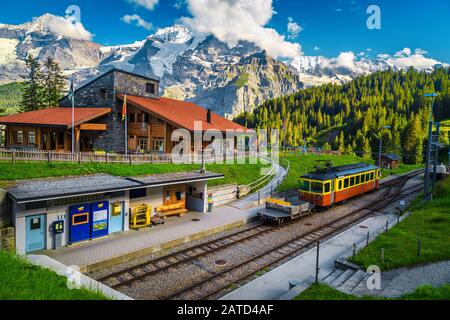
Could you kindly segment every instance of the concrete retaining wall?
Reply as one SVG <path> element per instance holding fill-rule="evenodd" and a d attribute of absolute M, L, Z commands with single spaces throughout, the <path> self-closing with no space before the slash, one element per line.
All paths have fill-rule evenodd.
<path fill-rule="evenodd" d="M 0 229 L 0 250 L 7 250 L 14 251 L 15 249 L 15 231 L 14 227 L 6 227 L 8 228 L 4 228 Z"/>

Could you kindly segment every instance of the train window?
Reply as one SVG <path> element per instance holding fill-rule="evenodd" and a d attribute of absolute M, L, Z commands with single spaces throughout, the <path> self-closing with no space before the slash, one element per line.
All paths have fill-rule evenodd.
<path fill-rule="evenodd" d="M 374 173 L 373 171 L 370 175 L 371 179 L 371 181 L 374 180 Z"/>
<path fill-rule="evenodd" d="M 356 185 L 359 185 L 360 183 L 360 175 L 356 176 Z"/>
<path fill-rule="evenodd" d="M 366 175 L 366 181 L 369 182 L 370 180 L 370 175 L 368 172 Z"/>
<path fill-rule="evenodd" d="M 322 193 L 322 188 L 323 184 L 318 182 L 311 182 L 311 192 L 318 193 Z"/>
<path fill-rule="evenodd" d="M 330 192 L 330 183 L 328 182 L 329 183 L 325 183 L 324 186 L 324 193 L 326 193 Z"/>
<path fill-rule="evenodd" d="M 300 190 L 305 191 L 310 191 L 310 183 L 309 181 L 301 180 L 300 183 Z"/>
<path fill-rule="evenodd" d="M 361 183 L 365 183 L 365 182 L 366 178 L 365 180 L 366 175 L 364 174 L 362 175 L 361 176 Z"/>
<path fill-rule="evenodd" d="M 344 183 L 344 188 L 348 188 L 349 186 L 349 178 L 345 178 Z"/>
<path fill-rule="evenodd" d="M 350 180 L 350 186 L 354 186 L 355 184 L 355 177 L 351 177 Z"/>
<path fill-rule="evenodd" d="M 339 180 L 338 187 L 339 190 L 343 189 L 342 188 L 342 180 Z"/>

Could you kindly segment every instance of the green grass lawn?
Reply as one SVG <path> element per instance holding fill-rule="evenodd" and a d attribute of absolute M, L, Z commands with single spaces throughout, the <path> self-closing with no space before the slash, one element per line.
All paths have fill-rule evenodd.
<path fill-rule="evenodd" d="M 294 299 L 295 300 L 389 300 L 384 298 L 370 296 L 360 297 L 354 295 L 346 294 L 342 292 L 323 284 L 314 284 Z M 402 296 L 400 300 L 450 300 L 450 283 L 441 287 L 437 288 L 427 285 L 417 288 L 415 292 Z"/>
<path fill-rule="evenodd" d="M 23 163 L 19 162 L 14 164 L 7 162 L 0 162 L 0 186 L 6 187 L 14 180 L 55 177 L 90 174 L 101 173 L 106 173 L 118 176 L 138 176 L 174 172 L 199 170 L 201 165 L 195 164 L 149 164 L 137 165 L 115 164 L 91 163 L 78 164 L 74 163 Z M 213 180 L 208 183 L 211 186 L 233 183 L 243 184 L 247 184 L 261 178 L 261 169 L 267 165 L 262 163 L 254 164 L 246 164 L 207 164 L 207 170 L 224 174 L 225 178 L 217 180 Z"/>
<path fill-rule="evenodd" d="M 72 290 L 67 287 L 67 279 L 49 270 L 33 265 L 22 258 L 10 252 L 0 251 L 0 300 L 104 300 L 107 298 L 99 293 L 89 291 L 85 289 L 76 289 Z"/>
<path fill-rule="evenodd" d="M 383 270 L 389 270 L 404 266 L 410 266 L 419 264 L 446 260 L 450 259 L 450 216 L 450 178 L 445 181 L 438 183 L 435 196 L 435 200 L 413 210 L 413 214 L 401 222 L 401 223 L 380 236 L 366 248 L 362 250 L 351 260 L 365 268 L 371 265 L 378 265 Z M 421 242 L 421 254 L 419 258 L 418 254 L 418 242 L 419 238 Z M 381 262 L 380 251 L 384 247 L 384 263 Z"/>

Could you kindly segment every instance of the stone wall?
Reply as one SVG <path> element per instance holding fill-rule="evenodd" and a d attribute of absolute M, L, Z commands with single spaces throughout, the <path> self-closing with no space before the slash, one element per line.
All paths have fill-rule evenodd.
<path fill-rule="evenodd" d="M 98 150 L 121 152 L 125 152 L 125 132 L 124 123 L 121 121 L 122 117 L 122 102 L 116 98 L 116 94 L 124 94 L 140 96 L 151 98 L 158 98 L 159 86 L 159 82 L 137 75 L 132 74 L 118 70 L 108 72 L 91 82 L 76 90 L 75 95 L 75 105 L 78 107 L 92 107 L 111 108 L 112 112 L 108 115 L 100 119 L 96 120 L 96 122 L 107 124 L 107 130 L 97 136 L 94 140 L 94 148 Z M 71 107 L 71 100 L 66 96 L 59 104 L 63 107 Z M 146 85 L 149 83 L 155 85 L 155 94 L 146 93 Z"/>
<path fill-rule="evenodd" d="M 11 211 L 9 207 L 9 204 L 6 191 L 2 189 L 0 189 L 0 228 L 2 228 L 11 225 L 12 221 L 11 216 Z"/>
<path fill-rule="evenodd" d="M 0 228 L 0 250 L 5 250 L 14 251 L 15 249 L 15 231 L 14 227 L 9 227 L 5 228 Z"/>

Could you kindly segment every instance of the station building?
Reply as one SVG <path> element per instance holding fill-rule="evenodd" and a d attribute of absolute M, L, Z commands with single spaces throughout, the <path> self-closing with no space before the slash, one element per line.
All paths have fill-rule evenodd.
<path fill-rule="evenodd" d="M 169 212 L 185 212 L 189 211 L 206 212 L 207 208 L 207 181 L 223 178 L 223 175 L 210 172 L 191 171 L 129 178 L 100 174 L 60 179 L 61 178 L 24 181 L 7 190 L 11 205 L 11 219 L 15 228 L 15 244 L 17 252 L 28 253 L 40 250 L 48 250 L 55 249 L 68 244 L 73 244 L 107 236 L 119 232 L 128 231 L 132 223 L 134 209 L 144 207 L 149 211 L 152 220 L 156 215 L 163 215 Z"/>
<path fill-rule="evenodd" d="M 114 68 L 75 90 L 75 121 L 72 125 L 72 102 L 68 96 L 61 100 L 58 107 L 0 117 L 0 124 L 5 126 L 5 145 L 9 148 L 68 152 L 72 151 L 72 126 L 74 126 L 75 152 L 91 152 L 97 150 L 111 152 L 124 153 L 126 144 L 128 152 L 170 153 L 175 145 L 171 140 L 172 132 L 177 129 L 185 129 L 193 135 L 195 122 L 200 123 L 203 131 L 210 130 L 224 134 L 228 130 L 245 131 L 247 129 L 223 117 L 192 103 L 166 98 L 159 96 L 159 80 Z M 123 120 L 122 109 L 125 94 L 127 97 L 127 134 Z"/>

